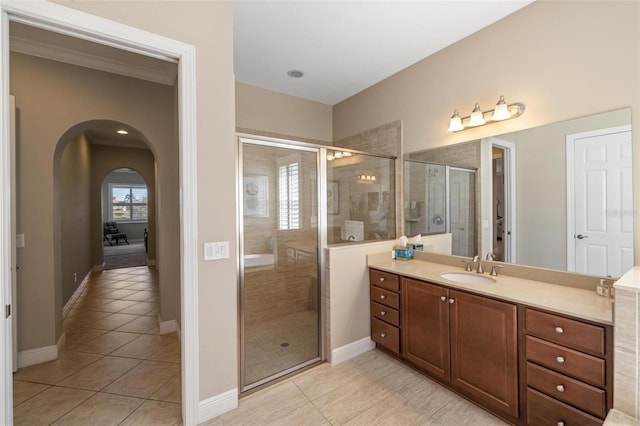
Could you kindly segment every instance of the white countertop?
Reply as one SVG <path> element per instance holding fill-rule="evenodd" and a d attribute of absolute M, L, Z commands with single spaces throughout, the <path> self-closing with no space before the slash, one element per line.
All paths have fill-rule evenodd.
<path fill-rule="evenodd" d="M 391 260 L 389 253 L 368 255 L 368 266 L 374 268 L 404 276 L 443 285 L 453 289 L 459 289 L 515 303 L 520 303 L 554 312 L 613 326 L 613 312 L 612 299 L 605 298 L 597 295 L 595 291 L 587 290 L 504 275 L 493 277 L 496 282 L 488 284 L 468 284 L 452 281 L 442 278 L 440 274 L 446 272 L 464 272 L 464 268 L 419 260 Z M 490 276 L 485 271 L 484 276 Z"/>

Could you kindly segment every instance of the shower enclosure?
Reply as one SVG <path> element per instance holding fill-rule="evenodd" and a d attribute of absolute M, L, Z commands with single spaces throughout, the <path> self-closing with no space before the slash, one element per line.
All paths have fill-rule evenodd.
<path fill-rule="evenodd" d="M 317 145 L 247 135 L 239 137 L 240 169 L 239 179 L 240 307 L 240 370 L 241 392 L 245 392 L 324 360 L 324 297 L 322 276 L 324 251 L 327 245 L 381 238 L 395 238 L 394 159 Z"/>

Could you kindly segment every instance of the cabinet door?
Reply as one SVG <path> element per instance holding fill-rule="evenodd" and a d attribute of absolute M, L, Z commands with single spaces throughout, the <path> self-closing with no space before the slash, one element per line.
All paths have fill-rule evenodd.
<path fill-rule="evenodd" d="M 446 288 L 402 277 L 402 354 L 404 358 L 432 375 L 448 381 L 450 367 L 449 344 L 449 323 L 448 292 Z"/>
<path fill-rule="evenodd" d="M 452 385 L 479 402 L 494 409 L 514 417 L 518 417 L 517 322 L 516 306 L 511 304 L 457 291 L 450 290 L 450 299 L 454 302 L 449 304 L 451 325 L 451 377 Z"/>

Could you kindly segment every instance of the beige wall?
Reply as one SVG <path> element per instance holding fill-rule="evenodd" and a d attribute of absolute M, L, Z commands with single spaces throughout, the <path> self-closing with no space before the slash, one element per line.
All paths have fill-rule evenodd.
<path fill-rule="evenodd" d="M 60 263 L 55 263 L 61 267 L 56 268 L 56 279 L 61 279 L 61 284 L 57 284 L 55 288 L 62 288 L 62 305 L 66 304 L 82 280 L 92 268 L 91 255 L 91 242 L 90 202 L 92 193 L 90 188 L 91 166 L 91 145 L 84 135 L 77 135 L 72 142 L 68 144 L 61 157 L 59 172 L 54 177 L 55 199 L 59 200 L 54 218 L 59 221 L 60 235 L 55 240 L 59 247 Z M 76 273 L 77 280 L 73 280 Z"/>
<path fill-rule="evenodd" d="M 571 2 L 537 1 L 506 18 L 445 49 L 334 107 L 334 135 L 336 139 L 397 119 L 403 120 L 404 151 L 410 152 L 509 132 L 625 107 L 640 109 L 640 3 L 623 1 L 593 2 Z M 447 130 L 448 120 L 454 109 L 460 109 L 461 115 L 468 115 L 476 101 L 485 109 L 491 109 L 502 93 L 509 102 L 524 102 L 527 111 L 518 119 L 451 134 Z M 634 168 L 640 168 L 640 132 L 634 132 Z M 636 206 L 640 201 L 640 174 L 635 173 L 634 180 Z M 640 232 L 635 232 L 636 263 L 640 263 Z M 633 128 L 640 129 L 640 120 L 637 111 L 633 114 Z M 640 226 L 636 216 L 636 230 Z"/>
<path fill-rule="evenodd" d="M 275 135 L 289 136 L 298 140 L 310 140 L 322 141 L 330 144 L 333 140 L 332 133 L 332 106 L 299 98 L 275 92 L 242 83 L 236 83 L 235 87 L 236 103 L 236 126 L 240 129 L 248 129 Z"/>
<path fill-rule="evenodd" d="M 16 105 L 19 111 L 17 168 L 18 172 L 18 233 L 25 233 L 26 247 L 19 250 L 18 263 L 20 267 L 18 300 L 19 350 L 26 350 L 54 344 L 62 332 L 62 311 L 63 301 L 61 285 L 62 276 L 56 275 L 56 286 L 51 278 L 59 265 L 54 244 L 61 235 L 61 228 L 51 218 L 58 199 L 54 195 L 54 156 L 62 154 L 66 144 L 80 133 L 96 124 L 96 120 L 108 120 L 128 124 L 147 137 L 158 159 L 159 181 L 166 192 L 159 209 L 162 213 L 158 218 L 166 246 L 160 249 L 159 256 L 161 293 L 168 295 L 161 304 L 162 320 L 176 319 L 179 315 L 179 300 L 176 288 L 179 284 L 179 260 L 174 256 L 179 237 L 178 232 L 177 143 L 172 137 L 176 120 L 173 111 L 173 87 L 165 86 L 19 54 L 11 54 L 11 93 L 16 96 Z M 92 223 L 91 253 L 94 263 L 102 246 L 102 226 L 99 218 Z"/>
<path fill-rule="evenodd" d="M 234 142 L 235 124 L 232 24 L 232 8 L 230 2 L 208 2 L 190 1 L 149 3 L 132 1 L 88 1 L 84 2 L 61 2 L 65 5 L 196 46 L 197 125 L 198 215 L 198 241 L 186 243 L 198 244 L 200 262 L 198 266 L 200 391 L 200 400 L 237 388 L 238 375 L 237 336 L 237 293 L 236 262 L 233 256 L 226 260 L 202 262 L 202 246 L 205 241 L 230 241 L 230 253 L 236 253 L 236 204 L 235 165 L 236 146 Z M 168 244 L 161 232 L 160 248 Z M 177 243 L 170 248 L 174 257 L 179 247 Z M 162 174 L 162 163 L 158 160 L 159 169 Z M 164 193 L 164 184 L 159 191 Z M 178 184 L 177 178 L 172 183 Z"/>

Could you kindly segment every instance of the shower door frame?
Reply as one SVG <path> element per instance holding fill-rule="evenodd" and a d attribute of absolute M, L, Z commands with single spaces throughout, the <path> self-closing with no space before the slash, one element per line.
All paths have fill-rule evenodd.
<path fill-rule="evenodd" d="M 238 276 L 239 280 L 238 293 L 238 313 L 239 335 L 238 343 L 239 367 L 239 382 L 240 394 L 255 390 L 265 385 L 287 377 L 305 368 L 326 361 L 326 325 L 325 280 L 324 268 L 325 262 L 325 249 L 327 245 L 327 175 L 326 156 L 328 147 L 290 140 L 236 133 L 238 150 L 237 199 L 238 227 L 237 231 L 238 239 Z M 316 162 L 317 232 L 317 245 L 316 249 L 318 284 L 318 342 L 319 356 L 250 384 L 245 384 L 245 357 L 244 340 L 245 336 L 244 313 L 244 224 L 242 195 L 242 184 L 244 175 L 243 148 L 245 144 L 271 147 L 276 148 L 289 149 L 293 152 L 316 152 Z"/>

